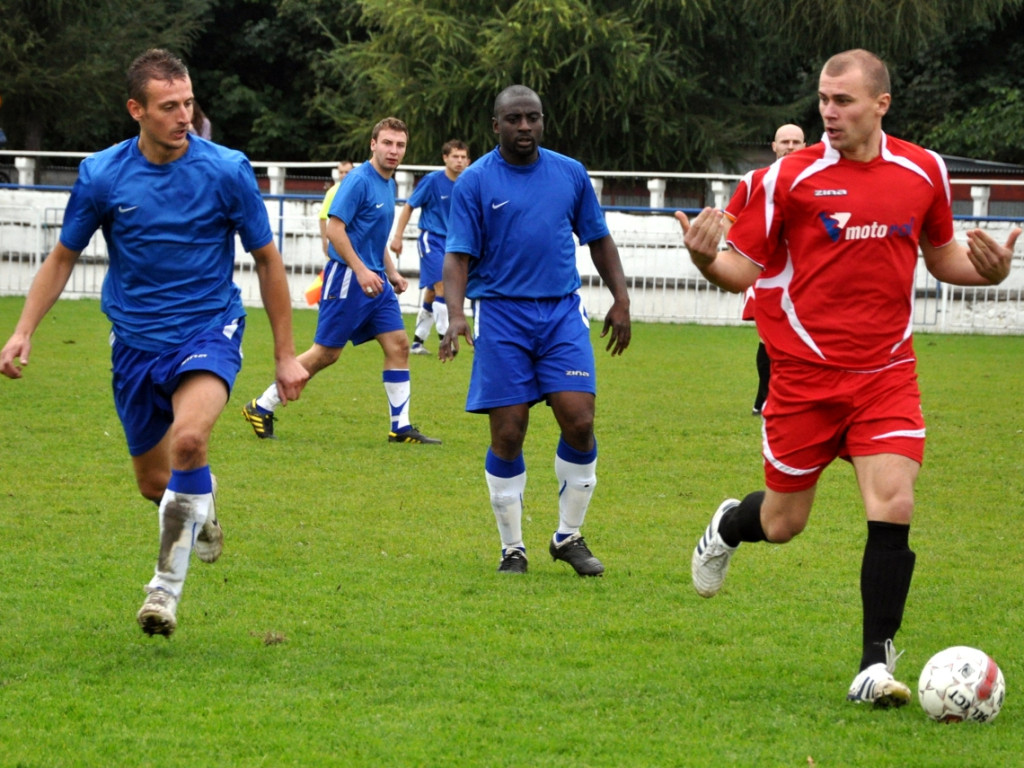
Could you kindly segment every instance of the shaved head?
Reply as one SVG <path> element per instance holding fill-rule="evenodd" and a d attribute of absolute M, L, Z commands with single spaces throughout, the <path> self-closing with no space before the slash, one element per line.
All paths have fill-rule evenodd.
<path fill-rule="evenodd" d="M 891 91 L 891 83 L 888 70 L 884 62 L 874 54 L 863 49 L 853 49 L 832 56 L 824 65 L 822 73 L 833 78 L 841 76 L 851 69 L 859 69 L 863 75 L 864 81 L 870 95 L 876 97 Z"/>

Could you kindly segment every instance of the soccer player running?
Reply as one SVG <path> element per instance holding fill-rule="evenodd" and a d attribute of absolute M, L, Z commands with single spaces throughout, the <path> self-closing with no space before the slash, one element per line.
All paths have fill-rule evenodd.
<path fill-rule="evenodd" d="M 754 187 L 759 183 L 769 168 L 760 168 L 744 175 L 724 211 L 725 215 L 724 225 L 726 235 L 731 224 L 749 201 Z M 778 127 L 771 148 L 778 159 L 806 146 L 804 132 L 799 126 L 792 124 L 785 124 Z M 770 378 L 770 360 L 764 342 L 759 340 L 756 356 L 756 367 L 758 374 L 758 386 L 752 409 L 752 415 L 760 416 L 768 393 Z M 746 321 L 755 321 L 755 303 L 756 299 L 754 287 L 750 286 L 746 289 L 741 312 L 742 319 Z"/>
<path fill-rule="evenodd" d="M 580 532 L 596 482 L 597 447 L 593 429 L 595 410 L 595 363 L 588 318 L 580 296 L 574 235 L 590 249 L 592 260 L 614 299 L 605 319 L 602 336 L 610 335 L 606 349 L 619 356 L 630 343 L 631 330 L 627 289 L 619 255 L 585 168 L 578 161 L 540 147 L 544 127 L 541 101 L 535 92 L 519 84 L 504 89 L 496 98 L 492 123 L 500 145 L 465 170 L 454 187 L 443 276 L 451 321 L 438 352 L 442 361 L 452 360 L 459 350 L 459 336 L 475 348 L 466 411 L 489 414 L 491 438 L 484 469 L 502 546 L 499 573 L 526 573 L 527 560 L 521 522 L 527 473 L 522 452 L 532 405 L 543 400 L 550 406 L 561 431 L 554 462 L 558 486 L 558 526 L 548 546 L 551 557 L 569 563 L 580 576 L 600 576 L 605 568 L 588 548 Z M 472 336 L 463 310 L 466 296 L 474 301 L 475 327 Z"/>
<path fill-rule="evenodd" d="M 394 217 L 396 186 L 393 177 L 406 152 L 409 134 L 405 122 L 390 116 L 374 125 L 370 143 L 371 158 L 349 173 L 330 204 L 328 225 L 329 259 L 324 272 L 317 327 L 313 345 L 297 358 L 311 378 L 337 361 L 347 342 L 357 345 L 376 339 L 384 352 L 383 382 L 390 409 L 389 443 L 440 444 L 440 439 L 427 437 L 409 423 L 410 390 L 409 344 L 397 295 L 407 289 L 407 280 L 400 275 L 386 248 Z M 259 438 L 274 438 L 275 410 L 284 403 L 276 386 L 271 385 L 257 398 L 244 405 L 242 413 Z"/>
<path fill-rule="evenodd" d="M 448 316 L 443 287 L 443 264 L 446 247 L 447 223 L 454 183 L 469 163 L 468 146 L 459 139 L 451 139 L 442 146 L 444 169 L 432 172 L 422 178 L 401 210 L 390 249 L 399 257 L 403 249 L 403 233 L 415 208 L 421 208 L 417 243 L 420 267 L 420 287 L 423 291 L 423 302 L 417 317 L 411 354 L 430 355 L 424 343 L 435 323 L 440 340 L 448 328 Z"/>
<path fill-rule="evenodd" d="M 0 374 L 19 379 L 30 358 L 31 336 L 63 290 L 79 256 L 97 229 L 103 229 L 110 262 L 102 290 L 102 308 L 112 323 L 113 399 L 125 433 L 141 495 L 159 504 L 159 559 L 137 619 L 146 634 L 170 636 L 177 627 L 177 610 L 193 547 L 201 560 L 212 563 L 221 555 L 223 538 L 214 507 L 215 484 L 208 461 L 208 445 L 213 426 L 225 406 L 241 364 L 241 346 L 246 314 L 233 278 L 236 233 L 253 257 L 274 340 L 277 388 L 282 399 L 297 399 L 308 376 L 294 356 L 289 292 L 284 268 L 251 166 L 244 155 L 189 134 L 195 99 L 186 65 L 167 51 L 152 48 L 135 59 L 128 70 L 128 112 L 139 125 L 139 135 L 84 159 L 65 211 L 61 236 L 34 278 L 16 329 L 0 353 Z"/>
<path fill-rule="evenodd" d="M 727 251 L 716 250 L 722 233 L 722 213 L 706 207 L 692 223 L 677 211 L 692 261 L 712 283 L 738 293 L 757 281 L 757 324 L 773 362 L 771 393 L 764 408 L 763 455 L 767 490 L 722 502 L 693 552 L 691 569 L 697 593 L 710 598 L 721 589 L 732 555 L 741 542 L 788 542 L 806 527 L 821 471 L 838 456 L 852 462 L 866 512 L 867 533 L 860 578 L 863 615 L 862 658 L 846 698 L 882 707 L 907 704 L 910 688 L 893 677 L 896 659 L 892 639 L 900 627 L 916 556 L 908 545 L 915 483 L 923 456 L 925 434 L 911 338 L 915 267 L 920 247 L 927 269 L 939 280 L 958 285 L 996 285 L 1008 275 L 1017 228 L 1001 247 L 984 230 L 968 230 L 966 247 L 955 241 L 949 184 L 944 165 L 938 155 L 884 133 L 881 124 L 891 102 L 888 70 L 880 59 L 865 50 L 852 50 L 830 57 L 820 74 L 818 96 L 825 132 L 823 142 L 776 161 L 729 232 Z"/>

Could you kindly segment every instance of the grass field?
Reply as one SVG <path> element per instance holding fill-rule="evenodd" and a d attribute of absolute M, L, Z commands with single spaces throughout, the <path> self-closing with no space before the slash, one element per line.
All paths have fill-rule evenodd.
<path fill-rule="evenodd" d="M 225 556 L 211 566 L 194 559 L 173 639 L 146 638 L 133 620 L 156 558 L 157 512 L 137 494 L 110 393 L 106 323 L 95 301 L 62 301 L 40 326 L 25 379 L 0 383 L 0 766 L 558 766 L 1019 766 L 1024 750 L 1023 546 L 1019 537 L 1024 480 L 1024 337 L 918 336 L 917 345 L 929 438 L 911 541 L 919 559 L 898 648 L 907 650 L 896 671 L 912 686 L 929 655 L 954 643 L 980 646 L 1000 663 L 1008 683 L 1007 705 L 993 724 L 944 726 L 930 722 L 917 705 L 878 713 L 843 700 L 860 655 L 859 569 L 865 526 L 851 468 L 841 461 L 825 472 L 809 529 L 787 546 L 745 546 L 736 556 L 724 591 L 713 600 L 700 599 L 689 584 L 691 549 L 721 499 L 760 488 L 759 421 L 748 414 L 756 383 L 754 329 L 639 324 L 624 358 L 599 353 L 599 481 L 584 533 L 608 571 L 603 579 L 580 579 L 545 553 L 556 519 L 553 419 L 543 406 L 535 407 L 525 454 L 529 474 L 524 531 L 531 558 L 527 577 L 497 576 L 498 540 L 483 477 L 487 419 L 463 412 L 471 352 L 444 366 L 432 358 L 413 358 L 413 423 L 445 440 L 443 447 L 389 445 L 378 346 L 349 349 L 280 415 L 278 441 L 257 441 L 238 412 L 272 377 L 269 331 L 262 311 L 252 311 L 245 341 L 246 363 L 210 449 L 226 539 Z M 23 300 L 0 297 L 0 344 L 12 330 Z M 312 338 L 314 311 L 295 314 L 300 349 Z"/>

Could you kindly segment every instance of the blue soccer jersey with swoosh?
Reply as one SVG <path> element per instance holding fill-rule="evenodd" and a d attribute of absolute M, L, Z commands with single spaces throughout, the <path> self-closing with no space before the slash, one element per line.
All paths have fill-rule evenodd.
<path fill-rule="evenodd" d="M 451 196 L 453 188 L 455 182 L 448 178 L 444 170 L 437 170 L 426 175 L 419 181 L 407 202 L 412 207 L 421 209 L 418 225 L 419 229 L 445 237 L 447 233 L 447 224 L 451 203 Z"/>
<path fill-rule="evenodd" d="M 496 147 L 462 172 L 454 187 L 448 225 L 447 251 L 470 255 L 467 291 L 468 298 L 514 298 L 535 299 L 565 297 L 579 288 L 580 279 L 576 264 L 575 234 L 582 245 L 610 234 L 603 213 L 584 166 L 572 158 L 540 147 L 537 161 L 527 166 L 507 164 Z"/>
<path fill-rule="evenodd" d="M 64 216 L 60 242 L 73 251 L 83 251 L 98 228 L 103 230 L 110 262 L 102 288 L 101 307 L 112 323 L 116 338 L 133 348 L 157 353 L 177 346 L 201 331 L 224 326 L 245 315 L 238 288 L 233 282 L 236 231 L 246 251 L 262 247 L 273 241 L 268 216 L 251 167 L 244 154 L 192 136 L 184 156 L 162 166 L 150 163 L 141 153 L 135 137 L 83 159 Z"/>
<path fill-rule="evenodd" d="M 367 268 L 378 273 L 384 271 L 384 254 L 394 219 L 397 186 L 393 178 L 386 179 L 380 175 L 370 162 L 363 162 L 349 173 L 330 205 L 329 215 L 340 219 L 346 224 L 346 233 L 357 255 Z M 329 257 L 341 263 L 346 264 L 331 244 L 328 253 Z"/>

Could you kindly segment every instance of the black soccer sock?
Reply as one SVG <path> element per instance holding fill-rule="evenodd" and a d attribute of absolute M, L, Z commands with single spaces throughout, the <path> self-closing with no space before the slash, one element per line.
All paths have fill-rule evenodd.
<path fill-rule="evenodd" d="M 759 378 L 759 383 L 754 404 L 754 409 L 761 410 L 768 394 L 771 364 L 764 343 L 760 341 L 756 355 L 756 366 Z"/>
<path fill-rule="evenodd" d="M 766 541 L 766 536 L 760 522 L 760 510 L 765 495 L 764 491 L 757 491 L 749 494 L 741 501 L 739 505 L 723 515 L 719 525 L 719 533 L 726 544 L 731 547 L 737 546 L 742 542 L 755 542 Z"/>
<path fill-rule="evenodd" d="M 863 653 L 860 666 L 862 670 L 874 663 L 885 662 L 885 640 L 894 638 L 901 624 L 916 557 L 908 547 L 909 525 L 869 521 L 861 572 L 861 590 L 863 613 Z"/>

